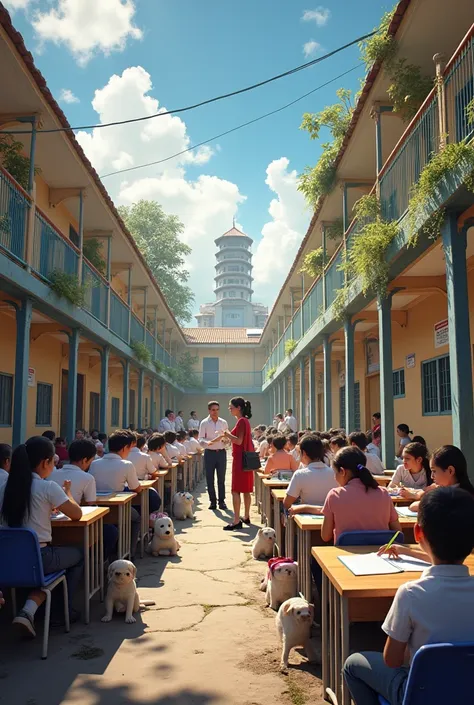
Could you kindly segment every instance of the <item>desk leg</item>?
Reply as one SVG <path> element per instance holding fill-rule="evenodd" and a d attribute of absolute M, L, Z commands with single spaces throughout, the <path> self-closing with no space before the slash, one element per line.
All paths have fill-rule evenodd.
<path fill-rule="evenodd" d="M 296 541 L 297 549 L 298 562 L 297 563 L 297 589 L 300 594 L 303 595 L 304 584 L 303 571 L 303 555 L 304 557 L 303 548 L 303 533 L 301 529 L 295 524 Z"/>
<path fill-rule="evenodd" d="M 269 489 L 268 496 L 268 509 L 267 522 L 268 526 L 275 529 L 274 522 L 274 504 L 275 504 L 271 489 Z"/>
<path fill-rule="evenodd" d="M 322 668 L 323 694 L 325 699 L 329 688 L 329 675 L 330 665 L 329 661 L 330 655 L 329 632 L 329 581 L 325 573 L 323 571 L 322 586 L 321 609 L 321 625 L 322 647 Z"/>
<path fill-rule="evenodd" d="M 294 521 L 292 517 L 287 517 L 286 525 L 285 540 L 285 557 L 295 560 L 295 552 L 294 548 L 295 544 L 295 525 Z"/>
<path fill-rule="evenodd" d="M 118 541 L 118 555 L 120 559 L 124 559 L 124 523 L 123 510 L 123 506 L 118 506 L 118 534 L 119 532 Z"/>
<path fill-rule="evenodd" d="M 259 477 L 257 473 L 255 471 L 254 478 L 254 505 L 258 507 L 259 499 L 259 487 L 260 489 L 259 481 Z"/>
<path fill-rule="evenodd" d="M 99 549 L 98 547 L 99 570 L 99 579 L 100 599 L 102 603 L 104 600 L 104 555 L 103 532 L 103 518 L 101 518 L 98 523 L 98 541 Z"/>
<path fill-rule="evenodd" d="M 274 516 L 273 521 L 274 527 L 276 534 L 276 542 L 278 546 L 279 551 L 280 555 L 283 549 L 282 540 L 282 526 L 280 512 L 280 502 L 274 501 L 273 505 L 274 513 L 273 511 Z"/>
<path fill-rule="evenodd" d="M 334 621 L 334 642 L 333 647 L 334 669 L 333 677 L 334 679 L 334 689 L 339 703 L 342 703 L 341 674 L 342 670 L 341 653 L 341 599 L 339 594 L 335 587 L 333 587 L 333 605 L 334 609 L 333 613 Z"/>
<path fill-rule="evenodd" d="M 344 681 L 342 674 L 342 668 L 349 655 L 349 650 L 350 646 L 349 641 L 349 628 L 350 630 L 349 617 L 348 600 L 345 596 L 340 596 L 340 608 L 341 630 L 341 659 L 339 675 L 342 691 L 342 705 L 350 705 L 351 701 L 349 690 Z"/>
<path fill-rule="evenodd" d="M 304 568 L 303 577 L 304 594 L 305 598 L 308 602 L 311 602 L 312 593 L 311 587 L 312 587 L 310 563 L 311 559 L 311 531 L 300 531 L 303 535 L 303 564 Z"/>
<path fill-rule="evenodd" d="M 145 549 L 145 540 L 148 535 L 149 521 L 149 493 L 147 488 L 140 493 L 141 505 L 141 525 L 140 548 L 140 554 L 142 559 L 144 557 Z"/>
<path fill-rule="evenodd" d="M 132 559 L 131 558 L 131 502 L 128 502 L 124 507 L 123 520 L 124 518 L 124 558 Z"/>
<path fill-rule="evenodd" d="M 90 618 L 90 596 L 91 592 L 90 575 L 90 559 L 89 536 L 89 526 L 86 525 L 84 531 L 84 601 L 85 599 L 84 608 L 84 620 L 85 624 L 89 624 Z"/>

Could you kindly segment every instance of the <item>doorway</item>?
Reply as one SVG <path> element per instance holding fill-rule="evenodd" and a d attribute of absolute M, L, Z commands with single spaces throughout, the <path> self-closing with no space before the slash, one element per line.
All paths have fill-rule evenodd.
<path fill-rule="evenodd" d="M 372 423 L 372 415 L 376 412 L 380 412 L 380 374 L 374 374 L 366 378 L 366 423 L 367 427 L 371 427 Z"/>
<path fill-rule="evenodd" d="M 95 392 L 90 392 L 89 422 L 89 432 L 95 429 L 105 433 L 106 429 L 99 429 L 100 403 L 100 394 Z"/>
<path fill-rule="evenodd" d="M 68 397 L 68 378 L 69 374 L 68 370 L 62 369 L 61 388 L 60 417 L 60 436 L 65 438 L 67 434 L 67 419 Z M 77 374 L 77 388 L 76 411 L 76 429 L 84 427 L 84 374 Z M 75 438 L 67 439 L 70 443 Z"/>

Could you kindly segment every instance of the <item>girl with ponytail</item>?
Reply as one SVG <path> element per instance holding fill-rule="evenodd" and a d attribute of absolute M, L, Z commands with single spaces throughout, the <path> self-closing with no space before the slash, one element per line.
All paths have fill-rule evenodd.
<path fill-rule="evenodd" d="M 52 537 L 51 526 L 51 512 L 57 508 L 74 521 L 81 518 L 82 512 L 70 493 L 70 481 L 65 482 L 63 488 L 48 478 L 54 468 L 54 445 L 47 437 L 37 436 L 29 439 L 15 449 L 12 455 L 10 470 L 7 481 L 0 486 L 0 523 L 9 528 L 29 528 L 37 534 L 45 574 L 65 569 L 68 585 L 70 601 L 81 577 L 83 565 L 82 550 L 76 547 L 54 547 L 50 545 Z M 36 611 L 45 599 L 45 594 L 39 590 L 34 590 L 29 596 L 24 606 L 12 622 L 29 637 L 35 637 L 34 618 Z"/>
<path fill-rule="evenodd" d="M 250 525 L 251 494 L 253 490 L 254 478 L 254 473 L 243 470 L 243 451 L 255 451 L 252 439 L 251 428 L 249 421 L 252 415 L 250 402 L 245 400 L 241 396 L 230 399 L 229 408 L 230 412 L 237 422 L 232 431 L 225 431 L 224 435 L 232 441 L 232 454 L 233 458 L 232 469 L 232 494 L 234 517 L 232 523 L 225 526 L 224 530 L 228 531 L 241 530 L 243 526 L 242 522 Z M 241 492 L 244 497 L 244 518 L 240 518 L 241 500 Z"/>

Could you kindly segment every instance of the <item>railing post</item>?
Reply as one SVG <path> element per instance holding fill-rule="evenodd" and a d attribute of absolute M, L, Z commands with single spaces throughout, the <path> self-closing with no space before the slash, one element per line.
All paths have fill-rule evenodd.
<path fill-rule="evenodd" d="M 132 268 L 130 265 L 128 272 L 128 289 L 127 293 L 128 315 L 128 334 L 127 338 L 129 344 L 130 343 L 131 333 L 131 316 L 132 312 L 131 308 L 132 302 Z"/>
<path fill-rule="evenodd" d="M 78 276 L 79 283 L 82 283 L 83 259 L 84 226 L 83 210 L 84 208 L 84 196 L 83 189 L 79 189 L 79 213 L 78 224 L 79 248 L 80 252 L 78 260 L 77 276 Z"/>
<path fill-rule="evenodd" d="M 144 312 L 143 316 L 144 324 L 143 341 L 146 346 L 147 338 L 146 334 L 147 330 L 147 306 L 148 288 L 146 285 L 144 288 Z"/>
<path fill-rule="evenodd" d="M 441 53 L 437 53 L 433 57 L 436 69 L 436 83 L 438 99 L 439 140 L 439 147 L 440 151 L 444 149 L 448 137 L 447 114 L 447 110 L 444 79 L 443 72 L 445 67 L 446 59 L 445 55 Z"/>

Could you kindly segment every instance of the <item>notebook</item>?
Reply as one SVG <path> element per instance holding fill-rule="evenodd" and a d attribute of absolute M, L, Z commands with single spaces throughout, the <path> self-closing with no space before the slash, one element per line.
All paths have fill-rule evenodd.
<path fill-rule="evenodd" d="M 318 519 L 322 521 L 324 520 L 324 516 L 322 515 L 318 515 L 306 513 L 299 513 L 294 516 L 297 516 L 303 518 L 305 518 Z"/>
<path fill-rule="evenodd" d="M 375 553 L 347 556 L 338 556 L 339 560 L 356 576 L 391 574 L 406 572 L 421 572 L 431 564 L 420 559 L 407 556 L 397 559 L 393 559 L 386 556 L 379 556 Z"/>
<path fill-rule="evenodd" d="M 413 512 L 409 507 L 396 507 L 396 510 L 399 515 L 404 517 L 408 517 L 417 518 L 417 512 Z"/>

